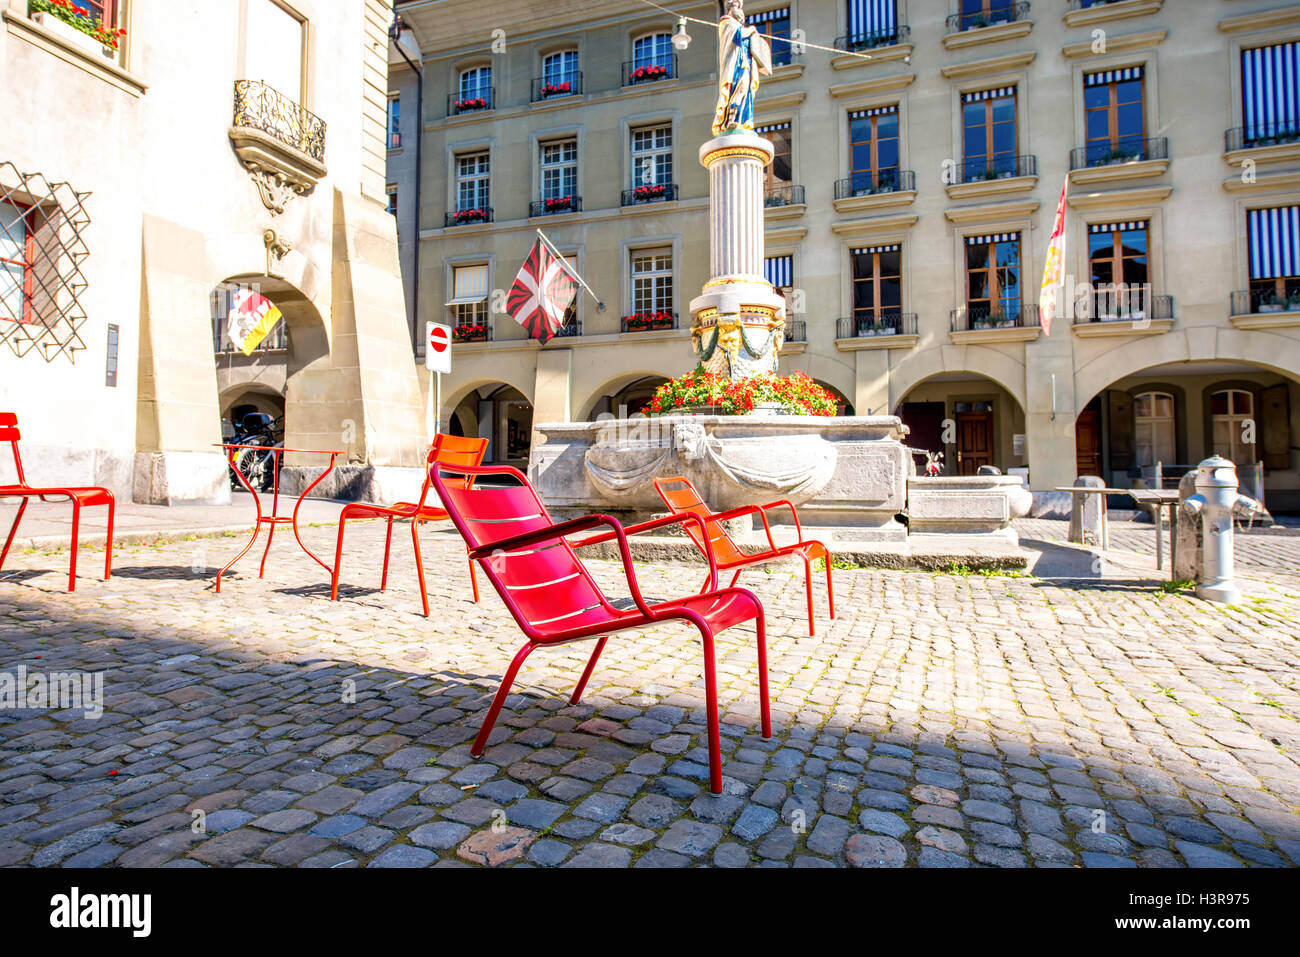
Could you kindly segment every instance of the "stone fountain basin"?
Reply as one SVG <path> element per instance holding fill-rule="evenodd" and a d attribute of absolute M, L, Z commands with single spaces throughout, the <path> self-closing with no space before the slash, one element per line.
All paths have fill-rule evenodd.
<path fill-rule="evenodd" d="M 643 520 L 666 509 L 651 483 L 658 477 L 685 476 L 714 511 L 787 498 L 799 507 L 800 519 L 807 525 L 851 526 L 860 529 L 865 540 L 902 541 L 907 530 L 895 517 L 905 509 L 910 458 L 902 442 L 907 430 L 895 416 L 835 417 L 770 415 L 763 416 L 683 415 L 573 423 L 537 423 L 528 474 L 549 508 L 560 517 L 602 510 L 629 521 Z M 789 512 L 781 512 L 775 519 L 788 524 Z"/>

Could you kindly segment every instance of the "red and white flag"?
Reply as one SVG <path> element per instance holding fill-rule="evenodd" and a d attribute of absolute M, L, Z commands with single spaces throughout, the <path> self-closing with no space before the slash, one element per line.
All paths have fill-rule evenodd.
<path fill-rule="evenodd" d="M 565 313 L 574 300 L 578 286 L 575 276 L 570 272 L 571 267 L 560 257 L 554 255 L 540 239 L 535 242 L 508 293 L 506 304 L 506 312 L 532 336 L 544 344 L 555 335 L 563 322 Z"/>
<path fill-rule="evenodd" d="M 1057 209 L 1052 233 L 1048 245 L 1042 282 L 1039 299 L 1041 326 L 1045 335 L 1050 335 L 1051 324 L 1058 301 L 1058 295 L 1062 280 L 1063 265 L 1065 250 L 1065 230 L 1067 180 L 1063 187 Z"/>

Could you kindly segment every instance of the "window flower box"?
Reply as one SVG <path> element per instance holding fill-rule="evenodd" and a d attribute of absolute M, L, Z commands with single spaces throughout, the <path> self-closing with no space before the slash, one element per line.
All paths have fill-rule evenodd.
<path fill-rule="evenodd" d="M 477 324 L 461 324 L 453 328 L 453 340 L 457 342 L 472 342 L 487 341 L 487 331 L 485 326 Z"/>
<path fill-rule="evenodd" d="M 673 315 L 668 312 L 656 312 L 654 313 L 635 313 L 624 318 L 625 327 L 627 331 L 632 332 L 673 329 Z"/>
<path fill-rule="evenodd" d="M 665 66 L 658 64 L 650 64 L 645 66 L 634 68 L 629 75 L 629 79 L 633 84 L 667 78 L 669 70 Z"/>
<path fill-rule="evenodd" d="M 651 201 L 662 198 L 666 193 L 666 187 L 661 184 L 651 184 L 636 187 L 633 191 L 633 197 L 636 202 L 644 202 Z"/>
<path fill-rule="evenodd" d="M 544 200 L 544 205 L 546 212 L 552 213 L 574 209 L 574 203 L 572 195 L 563 197 L 551 198 Z"/>
<path fill-rule="evenodd" d="M 543 98 L 554 96 L 560 96 L 569 95 L 572 91 L 572 86 L 571 82 L 566 81 L 559 83 L 545 83 L 540 91 Z"/>
<path fill-rule="evenodd" d="M 456 100 L 456 112 L 460 113 L 479 110 L 486 109 L 488 104 L 486 98 L 480 97 L 472 97 Z"/>
<path fill-rule="evenodd" d="M 98 20 L 86 15 L 82 9 L 74 5 L 71 0 L 28 0 L 28 15 L 31 20 L 73 45 L 111 60 L 116 60 L 121 40 L 126 34 L 125 29 L 104 25 Z"/>
<path fill-rule="evenodd" d="M 478 208 L 458 210 L 454 215 L 454 220 L 456 225 L 486 221 L 486 216 L 485 210 Z"/>

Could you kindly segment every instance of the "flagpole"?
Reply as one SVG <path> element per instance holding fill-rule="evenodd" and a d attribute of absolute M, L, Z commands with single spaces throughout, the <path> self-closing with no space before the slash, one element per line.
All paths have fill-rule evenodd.
<path fill-rule="evenodd" d="M 576 269 L 572 268 L 564 254 L 559 251 L 551 240 L 538 228 L 536 230 L 537 234 L 550 251 L 561 261 L 566 272 L 574 278 L 592 297 L 597 303 L 600 308 L 604 308 L 604 303 L 578 273 Z"/>

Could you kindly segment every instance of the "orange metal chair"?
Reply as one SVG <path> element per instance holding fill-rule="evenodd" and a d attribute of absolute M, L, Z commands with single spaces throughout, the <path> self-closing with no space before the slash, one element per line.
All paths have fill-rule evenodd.
<path fill-rule="evenodd" d="M 0 442 L 10 442 L 16 470 L 17 484 L 0 485 L 0 498 L 17 497 L 22 499 L 12 527 L 0 555 L 0 569 L 2 569 L 24 512 L 31 498 L 38 497 L 44 502 L 67 497 L 73 508 L 69 581 L 69 591 L 75 591 L 80 513 L 82 507 L 106 505 L 108 509 L 106 554 L 104 580 L 109 580 L 111 568 L 115 500 L 111 491 L 101 487 L 32 487 L 25 476 L 18 446 L 21 437 L 16 414 L 9 412 L 0 412 Z"/>
<path fill-rule="evenodd" d="M 359 502 L 345 505 L 340 514 L 332 583 L 331 599 L 337 601 L 340 575 L 345 525 L 348 519 L 386 518 L 388 523 L 381 586 L 381 591 L 386 589 L 393 524 L 395 520 L 411 519 L 412 537 L 424 617 L 430 616 L 418 531 L 421 522 L 447 520 L 449 516 L 443 508 L 424 504 L 431 489 L 431 477 L 437 466 L 477 466 L 481 464 L 488 442 L 486 438 L 468 438 L 439 433 L 429 450 L 426 461 L 426 474 L 418 503 L 400 502 L 390 506 Z M 468 562 L 475 603 L 480 599 L 473 560 Z"/>
<path fill-rule="evenodd" d="M 801 558 L 805 565 L 805 581 L 810 635 L 815 635 L 815 629 L 811 583 L 811 562 L 821 557 L 825 563 L 829 613 L 831 620 L 835 618 L 830 553 L 821 541 L 803 539 L 802 528 L 794 505 L 787 500 L 780 500 L 762 505 L 744 506 L 719 513 L 711 512 L 688 479 L 680 476 L 654 479 L 654 487 L 673 514 L 692 513 L 701 518 L 707 530 L 708 542 L 703 541 L 696 527 L 688 525 L 686 529 L 696 546 L 707 554 L 711 548 L 718 570 L 736 570 L 730 585 L 734 587 L 744 568 L 794 556 Z M 751 554 L 742 551 L 731 538 L 722 525 L 722 521 L 747 516 L 758 515 L 762 522 L 769 546 L 767 550 Z M 793 516 L 798 539 L 797 543 L 778 547 L 774 541 L 766 512 L 776 508 L 788 508 Z"/>

